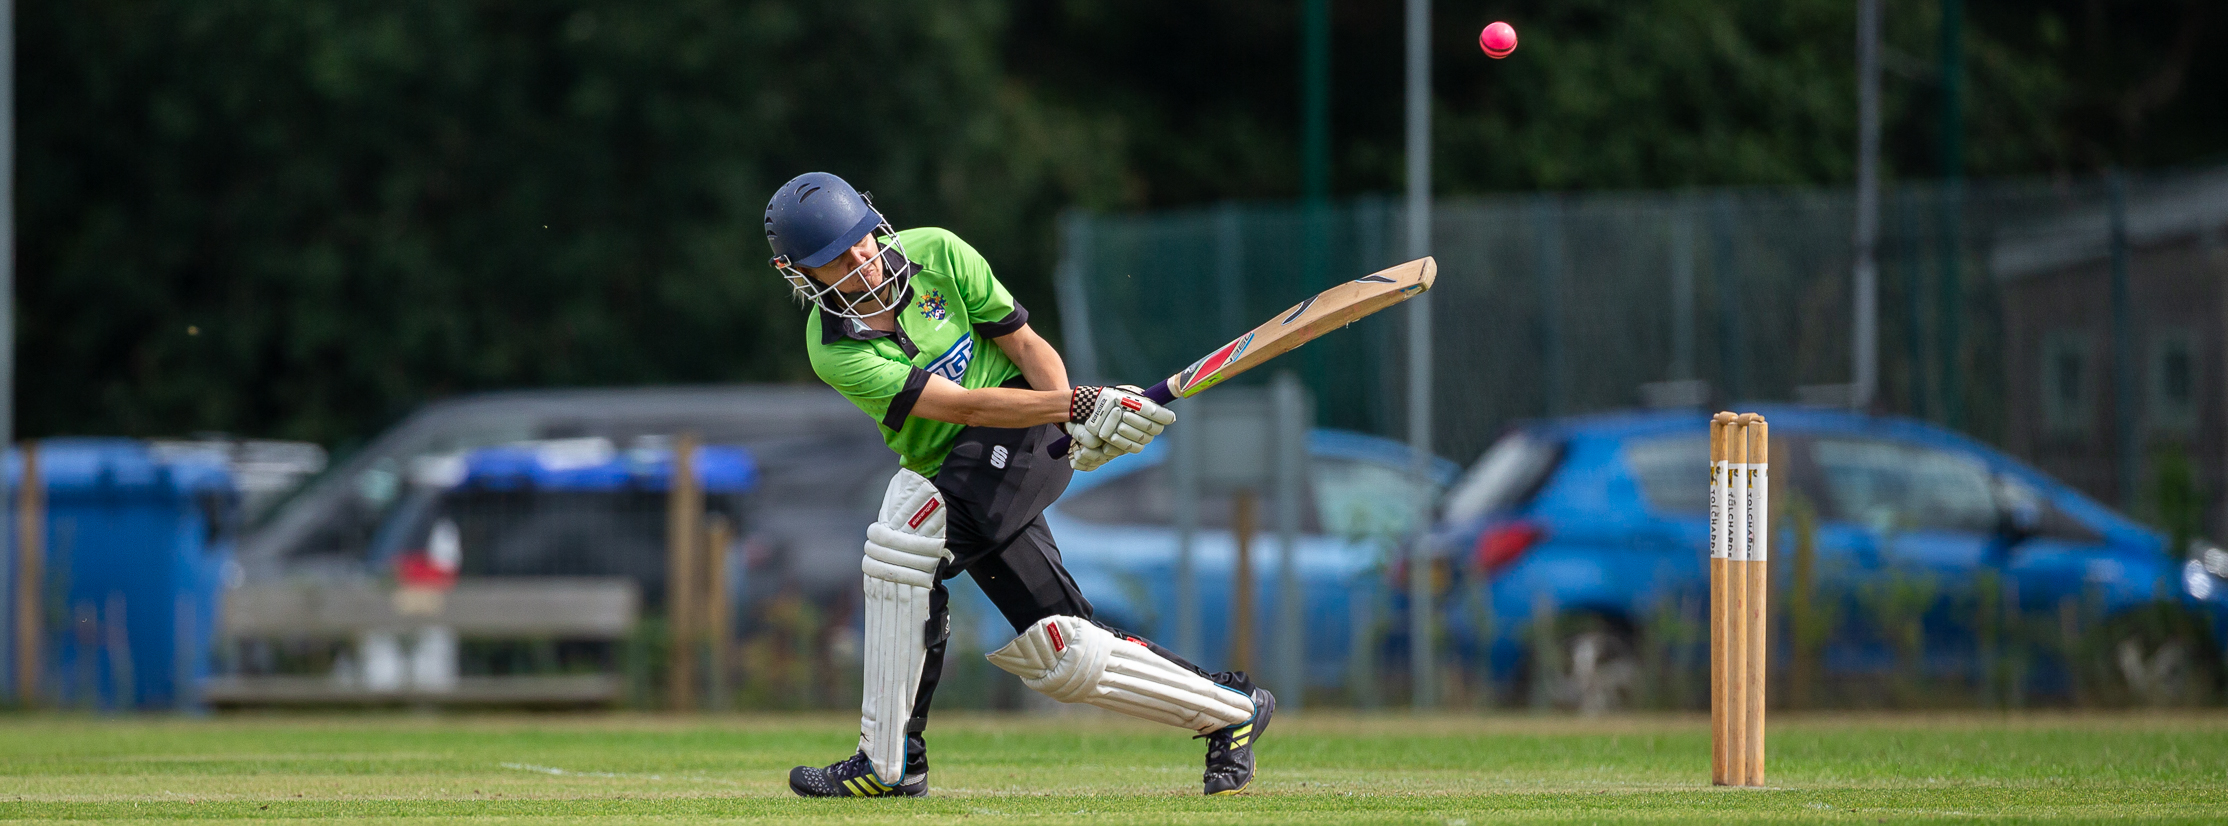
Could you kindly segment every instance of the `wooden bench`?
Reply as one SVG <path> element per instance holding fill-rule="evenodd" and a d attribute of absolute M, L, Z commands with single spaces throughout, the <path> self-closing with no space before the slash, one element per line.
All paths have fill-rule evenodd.
<path fill-rule="evenodd" d="M 247 586 L 229 591 L 224 598 L 220 641 L 233 645 L 249 640 L 344 640 L 352 643 L 378 635 L 408 636 L 429 628 L 443 628 L 453 639 L 605 641 L 623 643 L 633 634 L 640 613 L 637 584 L 625 578 L 505 578 L 464 581 L 448 592 L 392 590 L 369 585 L 285 584 Z M 215 676 L 202 686 L 203 700 L 217 706 L 409 703 L 414 704 L 586 705 L 619 703 L 626 695 L 626 678 L 617 673 L 486 676 L 459 676 L 428 687 L 411 683 L 376 688 L 342 674 L 234 674 Z"/>

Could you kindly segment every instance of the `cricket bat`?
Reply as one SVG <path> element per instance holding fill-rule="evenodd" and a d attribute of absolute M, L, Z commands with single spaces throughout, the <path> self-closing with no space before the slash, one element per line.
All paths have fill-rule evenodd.
<path fill-rule="evenodd" d="M 1145 396 L 1164 406 L 1176 399 L 1192 396 L 1294 349 L 1330 331 L 1394 305 L 1431 288 L 1436 278 L 1436 260 L 1428 256 L 1336 285 L 1284 311 L 1175 374 L 1143 391 Z M 1047 451 L 1053 457 L 1066 455 L 1072 439 L 1064 436 L 1049 445 Z"/>

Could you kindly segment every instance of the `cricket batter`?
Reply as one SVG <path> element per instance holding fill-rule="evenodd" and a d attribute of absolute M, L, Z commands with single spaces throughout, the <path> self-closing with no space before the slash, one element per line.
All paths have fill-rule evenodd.
<path fill-rule="evenodd" d="M 925 726 L 949 634 L 946 580 L 966 571 L 997 606 L 1017 635 L 987 658 L 1034 689 L 1064 703 L 1084 703 L 1192 731 L 1208 741 L 1203 788 L 1208 795 L 1240 793 L 1255 774 L 1252 743 L 1265 729 L 1276 706 L 1273 696 L 1238 672 L 1210 674 L 1153 643 L 1100 624 L 1067 571 L 1041 512 L 1061 495 L 1075 470 L 1087 471 L 1144 447 L 1176 417 L 1133 387 L 1069 386 L 1061 356 L 1028 325 L 1028 315 L 974 249 L 949 231 L 927 227 L 896 231 L 863 194 L 835 175 L 815 172 L 793 178 L 770 199 L 764 218 L 774 264 L 810 309 L 805 341 L 815 373 L 877 422 L 900 463 L 865 541 L 862 723 L 857 754 L 824 768 L 797 766 L 788 778 L 793 792 L 808 797 L 924 796 L 928 793 Z M 1075 440 L 1066 457 L 1047 457 L 1046 447 L 1065 433 Z"/>

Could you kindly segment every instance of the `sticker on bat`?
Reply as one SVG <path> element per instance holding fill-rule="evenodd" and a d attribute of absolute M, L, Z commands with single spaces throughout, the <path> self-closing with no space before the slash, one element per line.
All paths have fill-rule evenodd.
<path fill-rule="evenodd" d="M 1395 283 L 1395 279 L 1381 274 L 1372 274 L 1354 280 L 1354 283 Z"/>
<path fill-rule="evenodd" d="M 1242 355 L 1255 336 L 1251 332 L 1243 337 L 1226 345 L 1178 374 L 1176 385 L 1180 395 L 1187 395 L 1215 384 L 1214 376 L 1222 368 Z"/>
<path fill-rule="evenodd" d="M 1291 323 L 1307 311 L 1322 295 L 1318 294 L 1307 299 L 1298 305 L 1281 321 L 1279 325 L 1286 325 Z"/>

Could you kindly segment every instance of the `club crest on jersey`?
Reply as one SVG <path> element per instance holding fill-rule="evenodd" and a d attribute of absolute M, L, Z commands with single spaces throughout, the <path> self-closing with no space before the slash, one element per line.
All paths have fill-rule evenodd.
<path fill-rule="evenodd" d="M 973 336 L 968 334 L 962 334 L 952 347 L 925 367 L 925 371 L 942 376 L 956 383 L 961 382 L 972 360 L 974 347 Z"/>
<path fill-rule="evenodd" d="M 923 316 L 933 321 L 943 321 L 949 316 L 947 300 L 936 290 L 929 290 L 918 299 L 918 307 Z"/>

